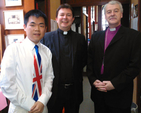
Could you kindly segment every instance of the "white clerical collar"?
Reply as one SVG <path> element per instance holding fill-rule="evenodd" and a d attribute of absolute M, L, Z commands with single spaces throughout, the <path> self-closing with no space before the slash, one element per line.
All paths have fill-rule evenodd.
<path fill-rule="evenodd" d="M 67 35 L 69 33 L 67 31 L 63 31 L 63 35 Z"/>
<path fill-rule="evenodd" d="M 109 28 L 110 31 L 116 31 L 116 28 Z"/>

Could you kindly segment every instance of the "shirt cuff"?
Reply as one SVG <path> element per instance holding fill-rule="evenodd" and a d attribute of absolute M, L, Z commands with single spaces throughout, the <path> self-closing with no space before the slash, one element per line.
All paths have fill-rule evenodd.
<path fill-rule="evenodd" d="M 27 97 L 25 100 L 25 102 L 21 104 L 21 107 L 27 110 L 28 111 L 30 111 L 32 106 L 33 106 L 35 102 L 31 97 Z"/>
<path fill-rule="evenodd" d="M 39 98 L 38 101 L 39 101 L 45 105 L 43 106 L 46 106 L 48 101 L 49 101 L 49 99 L 51 95 L 51 93 L 47 94 L 49 95 L 42 94 Z"/>

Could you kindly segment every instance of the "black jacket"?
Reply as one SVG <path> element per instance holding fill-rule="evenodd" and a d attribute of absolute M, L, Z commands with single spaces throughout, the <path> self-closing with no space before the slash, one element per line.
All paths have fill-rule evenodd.
<path fill-rule="evenodd" d="M 74 95 L 76 104 L 80 104 L 81 103 L 83 99 L 82 82 L 83 81 L 82 72 L 83 67 L 86 65 L 87 55 L 87 44 L 84 36 L 75 32 L 72 31 L 71 33 L 72 35 L 71 39 L 72 37 L 73 53 L 72 63 L 73 69 L 74 83 Z M 53 82 L 52 95 L 48 103 L 48 107 L 51 107 L 55 102 L 58 92 L 59 75 L 59 45 L 58 30 L 55 31 L 46 33 L 44 37 L 41 41 L 43 44 L 47 46 L 51 50 L 53 58 L 52 56 L 52 58 L 53 68 L 55 77 Z"/>
<path fill-rule="evenodd" d="M 91 93 L 91 97 L 94 102 L 102 101 L 106 102 L 107 105 L 114 107 L 116 106 L 122 108 L 130 107 L 131 106 L 133 90 L 133 80 L 139 73 L 141 65 L 141 33 L 131 29 L 121 26 L 116 34 L 113 38 L 106 50 L 104 55 L 104 49 L 105 31 L 103 31 L 97 32 L 92 35 L 91 41 L 89 45 L 88 52 L 88 67 L 87 69 L 88 73 L 88 77 L 92 87 Z M 98 79 L 102 81 L 111 81 L 111 82 L 115 88 L 116 89 L 106 92 L 108 93 L 103 93 L 99 91 L 94 87 L 93 82 L 97 79 Z M 103 57 L 104 57 L 104 74 L 102 75 L 100 74 Z"/>

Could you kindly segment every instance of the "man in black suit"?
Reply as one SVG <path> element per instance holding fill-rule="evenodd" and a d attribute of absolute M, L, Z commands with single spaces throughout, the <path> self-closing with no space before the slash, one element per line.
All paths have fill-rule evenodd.
<path fill-rule="evenodd" d="M 95 106 L 95 113 L 131 113 L 131 107 L 133 91 L 133 79 L 139 74 L 141 65 L 141 33 L 132 29 L 128 28 L 125 27 L 121 25 L 121 19 L 123 15 L 123 9 L 121 3 L 117 1 L 110 1 L 110 2 L 106 4 L 104 8 L 106 21 L 107 19 L 109 26 L 105 31 L 103 31 L 97 32 L 92 35 L 90 43 L 88 49 L 88 64 L 87 68 L 88 76 L 92 89 L 91 90 L 91 98 L 94 102 Z"/>
<path fill-rule="evenodd" d="M 65 113 L 79 113 L 79 106 L 83 99 L 82 84 L 83 77 L 82 76 L 82 72 L 83 68 L 86 64 L 87 48 L 87 44 L 84 36 L 75 32 L 71 30 L 71 26 L 74 20 L 74 14 L 73 10 L 71 6 L 67 4 L 64 4 L 59 6 L 56 13 L 56 20 L 58 24 L 59 28 L 55 31 L 46 33 L 42 41 L 41 42 L 51 49 L 49 50 L 51 50 L 53 57 L 52 59 L 54 72 L 55 77 L 53 82 L 52 95 L 48 103 L 48 109 L 49 113 L 62 113 L 62 109 L 65 108 Z"/>

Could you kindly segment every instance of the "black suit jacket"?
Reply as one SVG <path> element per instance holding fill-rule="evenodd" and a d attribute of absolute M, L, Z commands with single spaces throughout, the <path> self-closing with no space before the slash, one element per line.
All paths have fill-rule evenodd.
<path fill-rule="evenodd" d="M 139 73 L 141 65 L 141 33 L 131 29 L 121 26 L 120 28 L 110 43 L 106 50 L 104 55 L 104 49 L 105 31 L 103 31 L 97 32 L 93 34 L 91 40 L 88 50 L 88 67 L 87 69 L 88 73 L 88 77 L 92 87 L 91 93 L 91 97 L 94 102 L 105 101 L 107 105 L 114 107 L 119 107 L 124 108 L 129 107 L 131 106 L 133 89 L 133 80 Z M 93 84 L 96 79 L 98 79 L 102 81 L 111 81 L 115 89 L 107 92 L 108 93 L 103 93 L 99 91 L 95 88 Z M 100 74 L 103 57 L 104 57 L 104 74 L 102 75 Z"/>
<path fill-rule="evenodd" d="M 74 80 L 74 92 L 75 102 L 76 104 L 80 104 L 81 103 L 83 99 L 82 84 L 83 77 L 82 76 L 82 72 L 83 68 L 86 64 L 87 56 L 87 44 L 84 36 L 75 32 L 72 31 L 71 33 L 72 37 L 73 54 L 72 63 Z M 52 54 L 52 60 L 54 72 L 55 77 L 53 82 L 52 95 L 48 103 L 48 107 L 52 107 L 50 106 L 54 105 L 58 92 L 59 78 L 59 60 L 59 53 L 60 55 L 59 49 L 59 45 L 58 30 L 55 31 L 46 33 L 44 37 L 41 41 L 44 45 L 46 45 L 51 50 Z"/>

